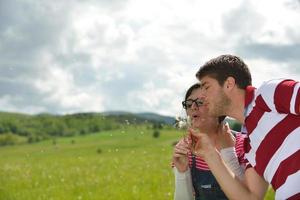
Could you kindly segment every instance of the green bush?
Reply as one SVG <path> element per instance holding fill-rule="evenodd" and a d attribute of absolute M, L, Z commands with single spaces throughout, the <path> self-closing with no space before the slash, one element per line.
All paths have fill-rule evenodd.
<path fill-rule="evenodd" d="M 156 138 L 158 138 L 160 136 L 160 132 L 157 130 L 156 129 L 153 133 L 153 137 Z"/>
<path fill-rule="evenodd" d="M 24 142 L 24 141 L 23 137 L 21 137 L 12 133 L 3 133 L 5 134 L 0 134 L 0 146 L 11 145 L 12 145 Z"/>

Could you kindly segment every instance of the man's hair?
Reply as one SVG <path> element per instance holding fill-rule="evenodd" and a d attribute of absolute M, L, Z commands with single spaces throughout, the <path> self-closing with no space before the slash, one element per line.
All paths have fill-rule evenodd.
<path fill-rule="evenodd" d="M 196 74 L 196 76 L 199 80 L 205 76 L 208 76 L 217 80 L 222 87 L 225 81 L 228 77 L 232 77 L 234 78 L 237 85 L 240 89 L 245 89 L 248 85 L 252 85 L 252 81 L 250 71 L 248 67 L 243 61 L 242 59 L 236 56 L 232 55 L 222 55 L 208 61 L 204 65 L 200 67 L 199 71 Z"/>
<path fill-rule="evenodd" d="M 186 101 L 190 95 L 191 95 L 194 90 L 201 88 L 201 87 L 200 83 L 196 83 L 192 85 L 187 91 L 185 95 L 185 99 L 184 100 Z M 226 117 L 227 116 L 219 116 L 218 119 L 219 123 L 223 122 Z"/>

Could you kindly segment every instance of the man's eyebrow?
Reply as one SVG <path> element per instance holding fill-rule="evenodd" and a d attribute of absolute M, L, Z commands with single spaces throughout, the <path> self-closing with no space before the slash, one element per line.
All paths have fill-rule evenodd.
<path fill-rule="evenodd" d="M 202 82 L 204 83 L 200 83 L 201 87 L 205 87 L 203 86 L 207 85 L 207 82 Z"/>

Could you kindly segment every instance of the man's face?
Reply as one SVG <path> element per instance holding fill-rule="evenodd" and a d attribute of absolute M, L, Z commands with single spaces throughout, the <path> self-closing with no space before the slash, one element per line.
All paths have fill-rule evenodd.
<path fill-rule="evenodd" d="M 230 99 L 227 96 L 224 91 L 223 87 L 219 85 L 218 81 L 216 79 L 206 76 L 199 81 L 201 81 L 202 89 L 202 93 L 204 97 L 204 104 L 208 107 L 208 111 L 209 115 L 213 116 L 218 117 L 218 116 L 227 115 L 226 111 L 229 106 L 231 103 Z"/>

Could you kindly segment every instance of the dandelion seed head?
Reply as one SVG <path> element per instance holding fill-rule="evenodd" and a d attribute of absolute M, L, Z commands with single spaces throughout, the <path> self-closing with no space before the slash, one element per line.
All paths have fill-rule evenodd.
<path fill-rule="evenodd" d="M 191 127 L 191 119 L 188 115 L 186 118 L 182 117 L 176 117 L 176 121 L 174 127 L 175 125 L 175 128 L 181 129 L 185 129 Z"/>

